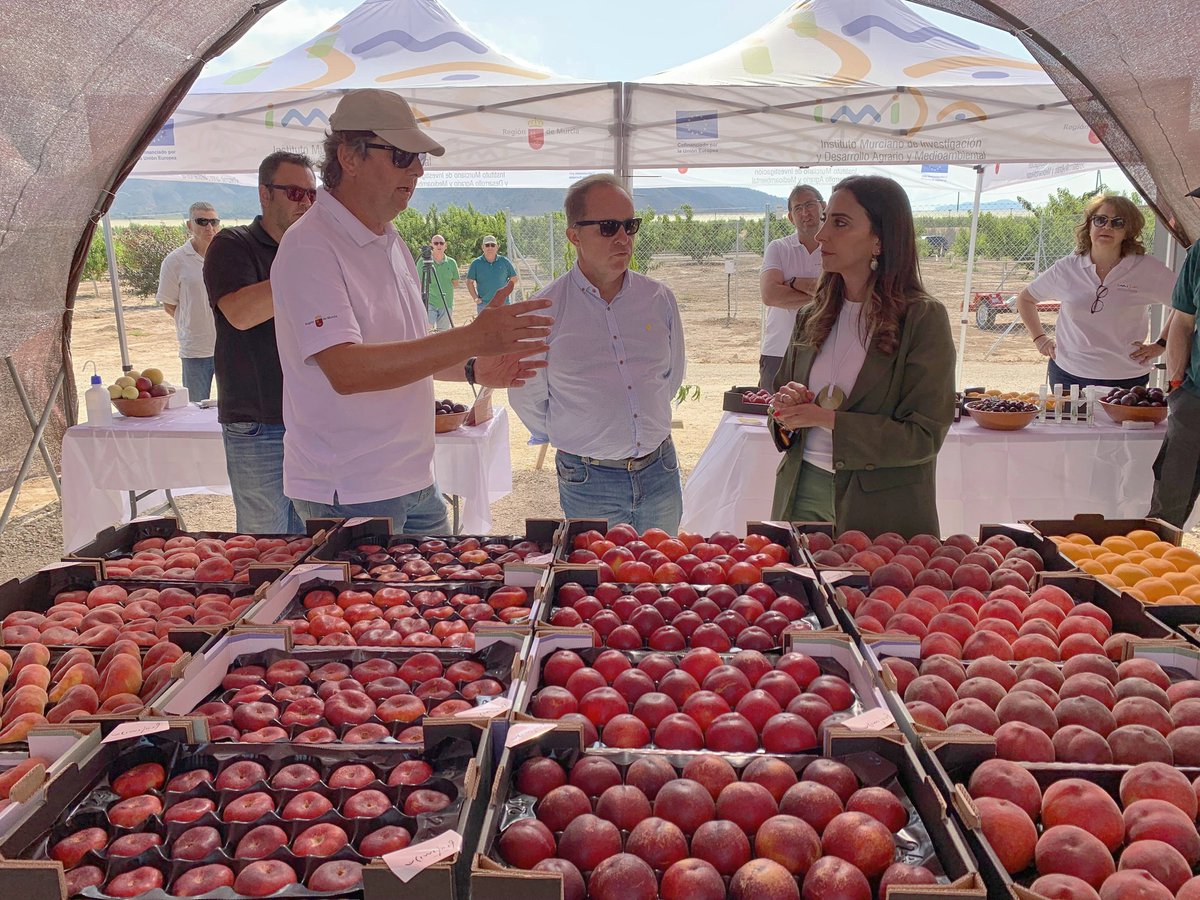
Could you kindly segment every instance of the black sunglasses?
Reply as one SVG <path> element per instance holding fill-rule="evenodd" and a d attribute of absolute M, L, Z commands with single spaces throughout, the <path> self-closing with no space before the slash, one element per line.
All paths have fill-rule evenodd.
<path fill-rule="evenodd" d="M 309 189 L 293 185 L 271 184 L 264 184 L 269 189 L 283 190 L 288 200 L 294 202 L 300 202 L 306 198 L 310 204 L 316 201 L 317 189 Z"/>
<path fill-rule="evenodd" d="M 428 154 L 424 152 L 415 152 L 403 150 L 387 144 L 367 143 L 366 148 L 390 150 L 392 154 L 392 163 L 397 168 L 404 169 L 409 167 L 416 159 L 424 167 Z"/>
<path fill-rule="evenodd" d="M 441 246 L 445 245 L 445 241 L 433 241 L 432 244 L 434 246 Z"/>
<path fill-rule="evenodd" d="M 632 236 L 636 234 L 640 228 L 642 221 L 641 217 L 636 217 L 624 220 L 607 219 L 603 220 L 589 220 L 579 221 L 574 224 L 576 228 L 593 225 L 597 225 L 601 237 L 613 237 L 617 232 L 619 228 L 623 227 L 627 235 Z"/>
<path fill-rule="evenodd" d="M 1104 303 L 1103 298 L 1107 295 L 1109 288 L 1102 284 L 1098 286 L 1094 300 L 1090 308 L 1090 312 L 1094 314 L 1103 309 Z"/>
<path fill-rule="evenodd" d="M 211 218 L 199 217 L 192 219 L 197 226 L 220 226 L 220 219 L 215 217 Z"/>
<path fill-rule="evenodd" d="M 1091 223 L 1100 228 L 1111 225 L 1113 229 L 1120 229 L 1126 226 L 1126 220 L 1122 217 L 1110 217 L 1102 214 L 1091 216 Z"/>

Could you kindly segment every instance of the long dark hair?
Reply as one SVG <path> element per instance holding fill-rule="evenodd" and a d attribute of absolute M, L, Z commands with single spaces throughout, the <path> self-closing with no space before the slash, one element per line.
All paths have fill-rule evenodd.
<path fill-rule="evenodd" d="M 881 176 L 851 176 L 839 182 L 832 191 L 848 190 L 868 214 L 872 232 L 880 240 L 881 252 L 877 258 L 878 266 L 868 284 L 869 296 L 865 304 L 865 324 L 874 350 L 885 355 L 894 353 L 898 344 L 900 324 L 910 301 L 928 296 L 920 276 L 914 221 L 908 197 L 897 181 Z M 839 273 L 825 273 L 821 277 L 813 303 L 797 325 L 798 339 L 804 344 L 820 348 L 829 335 L 845 300 L 845 282 Z"/>

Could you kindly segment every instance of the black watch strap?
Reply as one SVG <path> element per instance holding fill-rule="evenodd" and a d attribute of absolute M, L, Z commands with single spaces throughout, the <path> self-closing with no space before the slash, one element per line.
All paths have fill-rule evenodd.
<path fill-rule="evenodd" d="M 475 374 L 476 357 L 471 357 L 466 361 L 464 369 L 466 381 L 469 385 L 474 386 L 477 384 Z"/>
<path fill-rule="evenodd" d="M 1161 347 L 1166 348 L 1167 344 L 1167 339 L 1161 337 L 1154 342 L 1154 343 Z"/>

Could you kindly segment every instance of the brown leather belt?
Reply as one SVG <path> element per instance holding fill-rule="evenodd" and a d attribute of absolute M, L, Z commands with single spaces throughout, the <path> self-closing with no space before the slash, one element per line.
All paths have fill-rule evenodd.
<path fill-rule="evenodd" d="M 598 459 L 584 456 L 579 457 L 585 464 L 608 468 L 622 469 L 630 472 L 637 471 L 654 463 L 661 457 L 665 449 L 672 444 L 669 436 L 654 450 L 644 456 L 615 460 Z"/>

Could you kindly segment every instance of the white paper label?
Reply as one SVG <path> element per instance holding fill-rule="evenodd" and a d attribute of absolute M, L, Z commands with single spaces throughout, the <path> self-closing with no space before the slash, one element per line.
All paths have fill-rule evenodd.
<path fill-rule="evenodd" d="M 508 712 L 512 705 L 510 699 L 503 697 L 499 697 L 484 704 L 456 713 L 456 717 L 467 718 L 493 718 Z"/>
<path fill-rule="evenodd" d="M 505 746 L 509 748 L 531 741 L 553 730 L 555 726 L 553 723 L 518 723 L 510 726 L 505 741 Z"/>
<path fill-rule="evenodd" d="M 552 562 L 553 558 L 553 554 L 549 553 L 544 554 L 526 556 L 523 561 L 526 565 L 546 565 Z"/>
<path fill-rule="evenodd" d="M 456 831 L 447 831 L 438 837 L 395 851 L 383 855 L 382 859 L 397 878 L 406 883 L 426 868 L 444 859 L 461 850 L 463 837 Z"/>
<path fill-rule="evenodd" d="M 854 731 L 877 731 L 888 727 L 894 724 L 894 718 L 889 710 L 885 707 L 878 707 L 843 721 L 839 724 Z"/>
<path fill-rule="evenodd" d="M 170 723 L 165 720 L 151 720 L 147 721 L 128 722 L 117 725 L 106 737 L 102 739 L 101 743 L 108 743 L 138 738 L 150 734 L 165 731 L 170 728 Z"/>
<path fill-rule="evenodd" d="M 343 521 L 343 527 L 349 528 L 364 524 L 371 520 L 370 517 L 353 517 L 355 518 L 350 518 Z"/>

